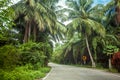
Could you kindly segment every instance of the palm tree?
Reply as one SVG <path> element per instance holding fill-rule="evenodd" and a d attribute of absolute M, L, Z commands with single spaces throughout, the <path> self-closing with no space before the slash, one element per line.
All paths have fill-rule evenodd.
<path fill-rule="evenodd" d="M 90 35 L 91 37 L 92 32 L 93 32 L 102 36 L 106 35 L 105 34 L 105 30 L 103 26 L 98 22 L 94 20 L 95 19 L 91 17 L 94 17 L 90 15 L 92 14 L 96 14 L 95 13 L 91 13 L 92 11 L 92 6 L 91 8 L 92 4 L 92 0 L 80 0 L 74 1 L 76 0 L 70 0 L 70 1 L 68 0 L 67 5 L 73 9 L 69 9 L 68 12 L 69 10 L 69 16 L 71 17 L 69 17 L 72 21 L 69 25 L 68 23 L 68 27 L 73 27 L 73 30 L 74 28 L 77 32 L 82 34 L 82 36 L 84 36 L 88 52 L 92 63 L 92 67 L 93 67 L 97 66 L 95 65 L 95 61 L 93 59 L 92 54 L 90 49 L 89 40 Z"/>
<path fill-rule="evenodd" d="M 109 24 L 114 27 L 118 27 L 120 24 L 120 0 L 111 0 L 106 6 L 105 5 L 103 9 L 105 13 L 106 15 L 107 13 L 106 18 L 107 16 L 106 20 L 107 24 L 105 25 L 109 25 Z"/>
<path fill-rule="evenodd" d="M 11 0 L 0 0 L 0 46 L 2 46 L 10 41 L 11 38 L 12 40 L 12 37 L 10 33 L 11 32 L 11 28 L 13 25 L 13 18 L 12 14 L 15 12 L 13 10 L 9 5 L 13 4 L 11 2 Z"/>
<path fill-rule="evenodd" d="M 77 64 L 79 61 L 80 63 L 82 58 L 81 57 L 83 54 L 86 48 L 84 41 L 84 40 L 78 32 L 76 32 L 72 34 L 74 35 L 71 37 L 70 36 L 70 40 L 68 37 L 67 43 L 65 43 L 66 46 L 64 50 L 63 49 L 64 54 L 64 58 L 66 58 L 66 57 L 71 55 L 71 58 L 73 58 L 75 64 Z M 71 60 L 71 59 L 70 58 L 70 60 Z M 72 62 L 71 61 L 71 63 L 72 63 Z"/>
<path fill-rule="evenodd" d="M 26 42 L 28 42 L 28 38 L 29 40 L 32 32 L 33 32 L 34 40 L 35 42 L 36 40 L 38 28 L 41 32 L 45 32 L 43 31 L 48 30 L 48 32 L 53 33 L 54 33 L 56 22 L 56 17 L 55 13 L 42 2 L 38 0 L 34 1 L 36 0 L 21 0 L 21 1 L 14 5 L 13 6 L 13 7 L 15 11 L 15 18 L 17 22 L 21 21 L 22 20 L 25 30 L 24 29 L 25 33 L 24 31 L 24 37 L 23 41 Z"/>
<path fill-rule="evenodd" d="M 120 24 L 120 0 L 114 0 L 115 2 L 115 6 L 116 6 L 115 10 L 117 14 L 116 14 L 115 18 L 116 26 L 119 26 Z"/>

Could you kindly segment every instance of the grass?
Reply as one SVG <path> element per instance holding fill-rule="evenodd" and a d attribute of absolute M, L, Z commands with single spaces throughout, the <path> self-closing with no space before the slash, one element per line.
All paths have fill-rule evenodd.
<path fill-rule="evenodd" d="M 46 72 L 47 74 L 49 72 L 51 68 L 49 67 L 39 67 L 39 69 L 37 70 L 33 70 L 31 66 L 30 68 L 27 64 L 27 66 L 16 67 L 14 70 L 10 71 L 6 71 L 1 69 L 0 72 L 0 80 L 31 80 L 40 79 L 46 76 Z"/>
<path fill-rule="evenodd" d="M 113 73 L 118 73 L 118 71 L 114 68 L 106 70 Z"/>

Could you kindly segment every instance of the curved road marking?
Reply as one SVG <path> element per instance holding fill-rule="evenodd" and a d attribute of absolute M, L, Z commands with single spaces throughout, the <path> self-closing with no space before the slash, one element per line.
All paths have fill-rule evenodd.
<path fill-rule="evenodd" d="M 44 80 L 50 75 L 50 74 L 53 70 L 53 67 L 51 67 L 51 69 L 49 73 L 47 73 L 47 75 L 43 78 L 41 79 Z"/>

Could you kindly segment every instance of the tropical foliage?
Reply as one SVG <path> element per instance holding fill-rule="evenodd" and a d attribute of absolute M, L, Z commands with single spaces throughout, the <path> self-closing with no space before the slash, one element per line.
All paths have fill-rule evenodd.
<path fill-rule="evenodd" d="M 56 51 L 55 49 L 54 57 L 56 54 L 56 57 L 60 57 L 61 61 L 59 59 L 58 61 L 63 63 L 76 64 L 82 64 L 82 56 L 87 56 L 88 64 L 90 63 L 90 55 L 86 54 L 87 53 L 91 52 L 91 54 L 93 58 L 93 63 L 96 62 L 97 64 L 101 64 L 104 67 L 108 67 L 108 60 L 109 58 L 106 53 L 105 55 L 104 52 L 107 46 L 111 45 L 112 46 L 116 46 L 117 49 L 120 48 L 119 40 L 119 26 L 116 25 L 116 16 L 119 15 L 115 13 L 118 13 L 116 9 L 117 4 L 119 4 L 119 1 L 112 1 L 105 5 L 100 4 L 93 6 L 92 5 L 92 0 L 69 0 L 65 2 L 68 6 L 67 10 L 65 7 L 62 11 L 63 12 L 68 12 L 69 14 L 67 18 L 72 22 L 67 25 L 67 36 L 63 42 L 64 42 L 64 46 L 63 44 L 62 48 L 65 47 L 61 52 L 59 51 L 61 48 L 59 47 L 58 46 Z M 112 52 L 112 56 L 114 53 L 115 52 Z M 87 39 L 86 37 L 87 34 Z M 58 54 L 57 53 L 58 50 Z M 54 58 L 56 59 L 58 58 Z"/>
<path fill-rule="evenodd" d="M 89 37 L 91 37 L 91 35 L 97 36 L 96 35 L 96 34 L 101 36 L 102 38 L 105 34 L 105 30 L 103 26 L 97 21 L 95 21 L 93 16 L 89 15 L 91 14 L 95 15 L 94 8 L 89 7 L 92 6 L 92 0 L 83 0 L 85 1 L 80 0 L 76 1 L 72 0 L 70 1 L 68 1 L 67 4 L 68 6 L 72 8 L 73 9 L 69 9 L 69 16 L 71 17 L 69 17 L 72 21 L 71 23 L 66 26 L 68 26 L 68 34 L 72 34 L 71 33 L 72 30 L 69 30 L 72 29 L 76 30 L 73 32 L 79 32 L 77 33 L 81 34 L 82 38 L 86 39 L 85 40 L 85 41 L 89 55 L 92 62 L 92 66 L 95 67 L 95 63 L 93 59 L 89 44 L 89 40 L 88 42 Z M 69 29 L 69 28 L 70 27 L 74 27 L 72 28 Z"/>
<path fill-rule="evenodd" d="M 120 9 L 120 1 L 116 0 L 112 1 L 105 5 L 99 4 L 93 6 L 93 0 L 66 0 L 66 2 L 65 2 L 67 6 L 66 8 L 61 8 L 61 6 L 57 6 L 57 3 L 61 0 L 21 0 L 15 4 L 11 4 L 11 0 L 1 0 L 0 3 L 0 80 L 33 80 L 35 79 L 44 77 L 46 72 L 47 72 L 51 69 L 48 67 L 48 63 L 51 58 L 53 60 L 51 61 L 56 61 L 58 63 L 71 64 L 85 64 L 89 65 L 92 64 L 92 67 L 96 67 L 98 63 L 99 65 L 103 67 L 109 68 L 108 63 L 109 63 L 108 59 L 111 60 L 112 58 L 112 63 L 114 67 L 115 68 L 119 70 L 119 66 L 120 64 L 118 62 L 119 58 L 120 38 L 120 27 L 119 29 L 120 19 L 119 15 Z M 66 25 L 62 24 L 66 21 L 70 21 L 70 23 Z M 87 57 L 85 62 L 84 63 L 83 56 Z"/>
<path fill-rule="evenodd" d="M 28 42 L 28 39 L 29 41 L 32 33 L 33 35 L 32 34 L 33 38 L 32 36 L 33 40 L 33 42 L 34 40 L 35 42 L 38 35 L 37 33 L 40 29 L 41 32 L 45 32 L 47 29 L 47 32 L 54 33 L 56 22 L 55 23 L 56 19 L 56 16 L 54 12 L 44 5 L 44 2 L 41 2 L 33 0 L 21 0 L 21 1 L 14 5 L 13 7 L 15 11 L 15 20 L 18 24 L 20 27 L 18 28 L 22 28 L 23 31 L 24 29 L 24 37 L 23 42 Z"/>
<path fill-rule="evenodd" d="M 1 0 L 0 3 L 0 46 L 5 45 L 3 44 L 9 43 L 10 38 L 11 40 L 11 35 L 9 33 L 11 28 L 13 24 L 13 21 L 12 23 L 13 19 L 11 18 L 13 18 L 11 14 L 13 14 L 13 12 L 12 8 L 11 8 L 7 5 L 11 5 L 10 0 Z"/>
<path fill-rule="evenodd" d="M 1 0 L 0 3 L 0 79 L 3 80 L 15 80 L 19 79 L 22 80 L 33 80 L 35 79 L 44 77 L 45 75 L 50 69 L 51 68 L 47 67 L 48 59 L 50 58 L 52 51 L 52 45 L 49 39 L 49 33 L 54 33 L 54 31 L 53 27 L 55 27 L 56 21 L 55 23 L 56 17 L 56 16 L 52 10 L 47 8 L 42 2 L 41 6 L 39 3 L 36 3 L 36 9 L 33 9 L 33 2 L 29 5 L 29 1 L 33 1 L 35 0 L 26 0 L 28 1 L 22 0 L 16 4 L 13 4 L 9 1 L 11 0 Z M 32 29 L 34 28 L 31 28 L 32 26 L 34 27 L 33 23 L 36 25 L 34 26 L 39 28 L 35 29 L 42 32 L 39 32 L 41 33 L 36 32 L 37 35 L 41 35 L 40 36 L 40 37 L 38 36 L 37 39 L 34 38 L 36 35 L 32 38 L 27 41 L 28 43 L 22 44 L 21 44 L 24 38 L 24 34 L 26 25 L 26 23 L 29 23 L 28 27 L 30 26 L 26 31 L 30 29 L 31 29 L 29 33 L 29 34 L 33 34 Z M 32 16 L 32 12 L 35 10 L 38 10 L 37 14 L 36 17 L 34 17 L 35 15 Z M 45 17 L 44 15 L 41 19 L 42 19 L 42 23 L 39 18 L 37 16 L 42 16 L 38 14 L 42 14 L 47 16 Z M 32 20 L 33 21 L 37 19 L 34 18 L 37 18 L 40 20 L 33 22 L 29 22 Z M 40 13 L 41 10 L 40 5 L 42 8 L 43 12 Z M 40 27 L 44 27 L 44 29 L 38 27 L 41 26 L 39 25 L 43 25 Z M 35 40 L 39 40 L 36 42 L 38 43 L 32 42 L 33 41 L 37 41 Z M 27 38 L 26 39 L 28 38 L 28 33 L 25 34 L 27 34 Z M 19 12 L 20 10 L 21 9 L 22 12 Z M 48 14 L 47 12 L 49 11 L 50 13 Z M 22 18 L 21 15 L 24 15 Z M 19 5 L 23 5 L 22 7 Z M 31 37 L 33 36 L 29 36 L 29 38 Z M 29 42 L 28 41 L 31 40 L 33 40 L 31 41 Z M 39 21 L 40 23 L 40 24 L 38 23 Z M 44 5 L 44 9 L 43 7 Z M 19 7 L 20 9 L 18 9 Z M 51 12 L 51 16 L 50 14 Z M 26 19 L 27 17 L 27 21 Z M 34 19 L 32 19 L 33 17 Z M 16 6 L 17 5 L 19 6 Z M 29 11 L 31 12 L 28 12 Z M 46 14 L 43 14 L 44 13 Z"/>

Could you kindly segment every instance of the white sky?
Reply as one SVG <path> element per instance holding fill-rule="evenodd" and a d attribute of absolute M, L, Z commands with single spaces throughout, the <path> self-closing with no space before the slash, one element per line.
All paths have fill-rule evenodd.
<path fill-rule="evenodd" d="M 105 4 L 109 2 L 110 1 L 112 0 L 93 0 L 94 2 L 93 6 L 94 5 L 100 3 L 101 4 Z M 64 7 L 68 7 L 65 5 L 65 0 L 59 0 L 59 3 L 58 4 Z M 16 3 L 21 0 L 10 0 L 14 3 Z"/>
<path fill-rule="evenodd" d="M 16 3 L 21 0 L 10 0 L 14 3 Z"/>

